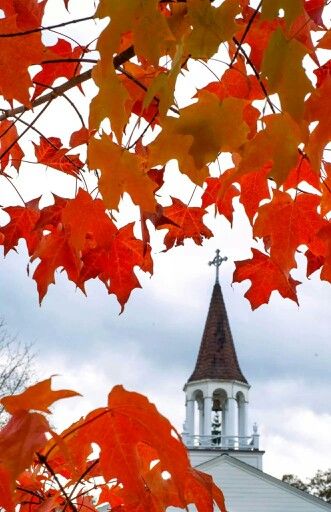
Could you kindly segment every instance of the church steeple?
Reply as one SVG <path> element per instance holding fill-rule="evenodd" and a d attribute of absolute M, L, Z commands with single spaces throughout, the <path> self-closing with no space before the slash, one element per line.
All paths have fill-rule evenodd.
<path fill-rule="evenodd" d="M 248 438 L 247 433 L 247 410 L 249 385 L 240 368 L 231 332 L 225 305 L 219 281 L 219 269 L 221 265 L 228 258 L 219 256 L 221 251 L 217 250 L 215 258 L 208 264 L 216 266 L 216 277 L 201 343 L 194 371 L 185 385 L 184 390 L 186 394 L 186 418 L 185 427 L 187 444 L 192 446 L 192 441 L 199 444 L 213 446 L 212 429 L 213 413 L 221 413 L 221 440 L 220 449 L 231 448 L 247 449 Z"/>
<path fill-rule="evenodd" d="M 208 313 L 198 355 L 194 371 L 187 382 L 206 379 L 229 380 L 236 380 L 247 384 L 247 381 L 242 372 L 239 365 L 233 340 L 220 285 L 216 280 L 212 294 Z"/>

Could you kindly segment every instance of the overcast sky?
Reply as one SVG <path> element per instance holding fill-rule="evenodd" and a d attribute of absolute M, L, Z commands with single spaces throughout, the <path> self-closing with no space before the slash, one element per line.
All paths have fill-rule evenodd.
<path fill-rule="evenodd" d="M 270 304 L 253 312 L 243 295 L 249 283 L 230 285 L 234 259 L 242 258 L 243 250 L 224 223 L 219 223 L 220 234 L 201 249 L 190 243 L 169 253 L 156 254 L 155 277 L 143 276 L 143 290 L 135 290 L 122 316 L 115 298 L 107 295 L 101 284 L 94 282 L 88 286 L 88 299 L 61 275 L 57 275 L 57 285 L 51 287 L 43 305 L 39 307 L 34 281 L 26 276 L 24 250 L 9 255 L 0 265 L 1 293 L 1 312 L 11 332 L 18 333 L 22 340 L 35 342 L 37 374 L 41 378 L 57 373 L 56 386 L 69 387 L 81 392 L 85 396 L 64 401 L 56 407 L 56 424 L 63 427 L 90 409 L 105 403 L 107 393 L 114 384 L 122 383 L 126 388 L 146 394 L 180 431 L 184 417 L 184 395 L 182 388 L 193 369 L 205 321 L 214 279 L 214 272 L 207 264 L 218 245 L 230 259 L 222 268 L 221 282 L 241 367 L 251 386 L 249 413 L 251 429 L 253 421 L 258 422 L 261 433 L 261 446 L 265 451 L 264 470 L 277 476 L 293 471 L 303 477 L 311 475 L 317 468 L 327 469 L 329 463 L 331 418 L 330 403 L 331 382 L 330 365 L 331 354 L 330 333 L 331 324 L 330 313 L 331 286 L 314 278 L 299 287 L 300 307 L 274 294 Z"/>
<path fill-rule="evenodd" d="M 312 475 L 317 468 L 325 469 L 330 465 L 331 441 L 331 373 L 330 369 L 331 351 L 330 333 L 331 329 L 331 285 L 317 281 L 317 275 L 299 287 L 300 309 L 293 303 L 274 294 L 270 304 L 252 312 L 249 304 L 243 296 L 248 286 L 248 282 L 230 287 L 234 261 L 249 257 L 250 229 L 239 208 L 232 232 L 227 222 L 208 217 L 207 222 L 216 232 L 216 237 L 200 248 L 190 242 L 168 253 L 155 253 L 155 274 L 153 278 L 141 274 L 143 289 L 134 291 L 124 313 L 119 315 L 120 309 L 113 295 L 109 297 L 100 283 L 89 283 L 87 298 L 60 274 L 56 276 L 57 286 L 51 286 L 42 307 L 39 307 L 35 284 L 26 274 L 27 257 L 22 243 L 19 254 L 12 253 L 0 262 L 1 301 L 0 314 L 6 321 L 10 331 L 24 341 L 33 342 L 36 352 L 36 373 L 40 379 L 57 373 L 56 386 L 72 388 L 82 393 L 85 398 L 74 398 L 63 402 L 55 408 L 56 424 L 61 428 L 92 408 L 105 403 L 107 393 L 115 384 L 122 383 L 125 387 L 145 393 L 180 431 L 184 418 L 184 394 L 182 389 L 194 366 L 208 309 L 215 273 L 207 264 L 218 246 L 229 259 L 221 269 L 221 283 L 241 368 L 251 386 L 249 413 L 251 426 L 255 420 L 261 431 L 261 448 L 265 450 L 264 470 L 276 476 L 293 472 L 303 477 Z M 23 166 L 20 177 L 26 191 L 26 200 L 50 189 L 59 194 L 67 185 L 66 178 L 57 179 L 54 171 L 40 171 L 37 182 L 32 176 L 31 171 Z M 64 124 L 60 101 L 50 108 L 53 124 L 42 120 L 38 126 L 48 135 L 58 135 L 55 129 L 60 122 L 64 135 L 74 128 L 68 121 Z M 58 4 L 55 0 L 49 6 L 49 16 L 53 23 L 65 19 L 66 14 L 57 10 Z M 87 37 L 86 29 L 75 26 L 73 35 Z M 192 191 L 184 178 L 182 189 L 189 199 Z M 8 200 L 9 190 L 2 181 L 1 195 Z M 172 178 L 179 178 L 175 168 L 171 168 Z M 80 2 L 72 1 L 72 8 L 81 7 Z M 301 280 L 302 274 L 294 273 L 293 277 Z"/>

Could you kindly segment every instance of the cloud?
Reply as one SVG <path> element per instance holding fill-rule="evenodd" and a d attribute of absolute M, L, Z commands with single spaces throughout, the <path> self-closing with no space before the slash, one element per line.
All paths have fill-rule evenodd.
<path fill-rule="evenodd" d="M 85 396 L 64 401 L 56 406 L 54 423 L 62 427 L 94 408 L 105 404 L 107 393 L 114 384 L 121 383 L 127 388 L 145 393 L 181 432 L 184 415 L 184 395 L 182 388 L 194 367 L 210 299 L 214 272 L 207 264 L 219 243 L 223 253 L 236 260 L 242 255 L 241 243 L 231 246 L 231 236 L 210 241 L 203 250 L 190 243 L 172 252 L 156 254 L 156 273 L 154 277 L 143 276 L 143 290 L 134 291 L 124 313 L 118 316 L 119 308 L 114 297 L 109 297 L 101 285 L 94 281 L 89 284 L 87 298 L 77 291 L 62 273 L 56 273 L 57 286 L 52 286 L 40 309 L 34 283 L 25 273 L 27 257 L 21 247 L 20 254 L 10 253 L 0 267 L 2 313 L 11 331 L 26 341 L 36 341 L 40 378 L 57 372 L 56 386 L 74 388 Z M 257 420 L 261 429 L 261 446 L 265 451 L 265 469 L 276 476 L 291 471 L 303 477 L 312 474 L 317 467 L 326 468 L 326 455 L 330 388 L 329 367 L 331 352 L 329 337 L 331 323 L 329 310 L 331 287 L 314 279 L 302 286 L 301 308 L 274 295 L 269 305 L 252 312 L 243 295 L 248 284 L 229 286 L 233 264 L 229 261 L 222 270 L 223 292 L 242 370 L 252 386 L 250 404 L 250 425 Z"/>

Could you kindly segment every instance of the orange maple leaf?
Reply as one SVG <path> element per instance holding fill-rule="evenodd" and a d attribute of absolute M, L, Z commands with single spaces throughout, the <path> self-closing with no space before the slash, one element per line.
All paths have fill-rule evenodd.
<path fill-rule="evenodd" d="M 53 404 L 56 401 L 65 398 L 80 395 L 77 392 L 68 390 L 51 390 L 51 377 L 30 387 L 21 393 L 16 395 L 12 395 L 1 398 L 0 402 L 9 414 L 14 414 L 25 409 L 26 411 L 33 410 L 49 413 L 49 406 Z"/>

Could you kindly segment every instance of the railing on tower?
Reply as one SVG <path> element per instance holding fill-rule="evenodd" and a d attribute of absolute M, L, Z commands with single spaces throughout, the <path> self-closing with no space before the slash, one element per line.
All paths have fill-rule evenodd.
<path fill-rule="evenodd" d="M 191 435 L 185 432 L 182 435 L 183 441 L 187 448 L 196 449 L 235 450 L 246 450 L 248 451 L 259 450 L 259 437 L 257 425 L 254 423 L 252 436 L 229 436 L 220 434 L 214 435 Z"/>

